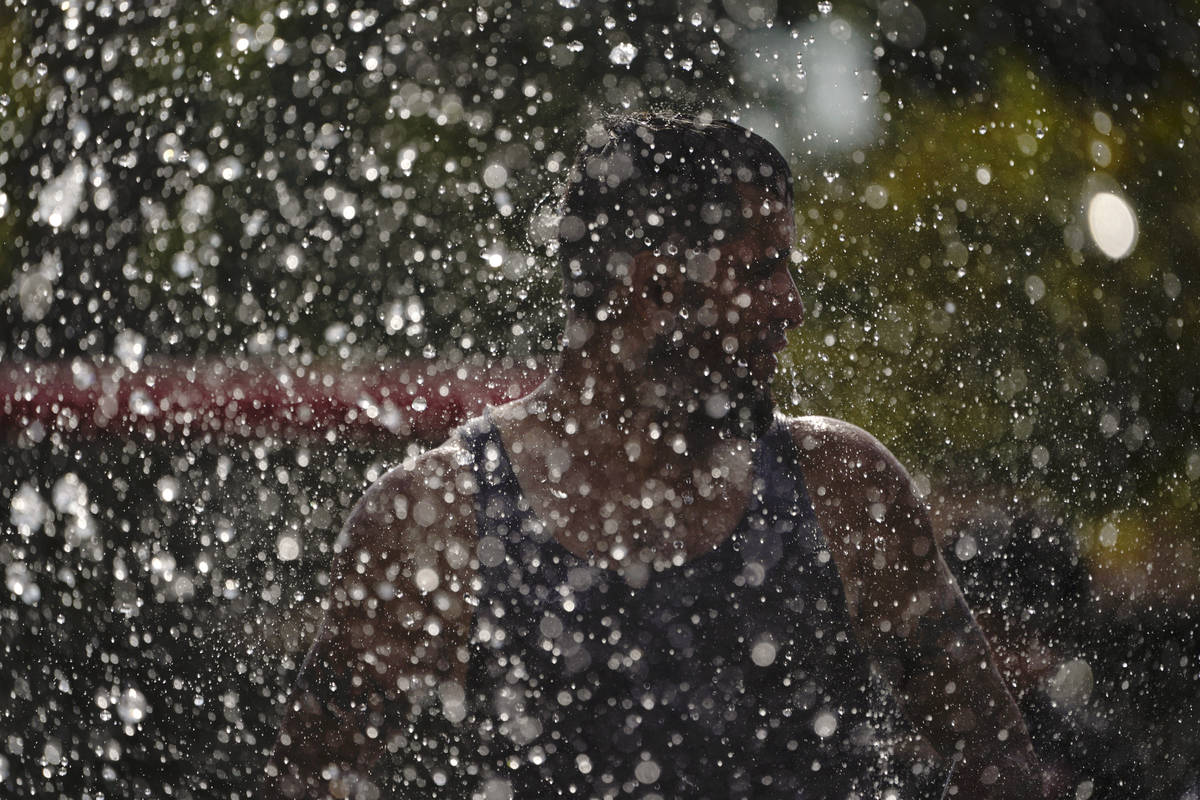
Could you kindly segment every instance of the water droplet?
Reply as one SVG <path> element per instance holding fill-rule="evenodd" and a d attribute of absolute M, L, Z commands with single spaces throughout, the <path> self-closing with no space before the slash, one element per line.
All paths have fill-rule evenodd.
<path fill-rule="evenodd" d="M 39 321 L 48 313 L 53 303 L 54 289 L 54 284 L 50 277 L 41 270 L 36 270 L 22 276 L 18 275 L 15 281 L 17 288 L 18 299 L 24 318 L 31 322 Z"/>
<path fill-rule="evenodd" d="M 627 66 L 632 63 L 638 53 L 638 48 L 632 44 L 627 42 L 623 42 L 613 47 L 608 58 L 614 64 Z"/>
<path fill-rule="evenodd" d="M 1048 465 L 1050 458 L 1049 450 L 1044 445 L 1037 445 L 1031 449 L 1030 455 L 1032 464 L 1037 468 L 1042 469 Z"/>
<path fill-rule="evenodd" d="M 173 272 L 180 278 L 188 278 L 193 274 L 197 266 L 196 259 L 188 253 L 180 251 L 174 255 L 171 263 Z"/>
<path fill-rule="evenodd" d="M 477 555 L 482 566 L 487 567 L 494 567 L 504 562 L 506 553 L 504 544 L 497 538 L 493 536 L 486 536 L 480 539 L 477 549 Z"/>
<path fill-rule="evenodd" d="M 40 529 L 44 523 L 49 509 L 42 497 L 32 485 L 24 483 L 12 497 L 10 509 L 10 521 L 22 536 L 29 536 Z"/>
<path fill-rule="evenodd" d="M 84 163 L 77 159 L 69 164 L 61 174 L 48 181 L 38 194 L 38 205 L 35 218 L 55 229 L 65 226 L 75 217 L 83 197 L 88 170 Z"/>
<path fill-rule="evenodd" d="M 1094 678 L 1092 669 L 1086 661 L 1076 658 L 1067 661 L 1060 665 L 1058 670 L 1046 683 L 1047 693 L 1056 704 L 1077 707 L 1085 704 L 1092 692 L 1094 685 Z"/>
<path fill-rule="evenodd" d="M 975 557 L 978 553 L 978 543 L 974 536 L 969 534 L 965 534 L 957 540 L 954 548 L 956 557 L 961 561 L 968 561 Z"/>
<path fill-rule="evenodd" d="M 88 495 L 86 486 L 75 473 L 67 473 L 56 482 L 51 493 L 52 504 L 57 511 L 63 514 L 78 516 L 87 513 Z"/>
<path fill-rule="evenodd" d="M 179 484 L 175 476 L 165 475 L 158 480 L 156 486 L 160 499 L 164 502 L 168 503 L 173 502 L 177 499 L 179 492 Z"/>
<path fill-rule="evenodd" d="M 635 768 L 635 777 L 640 783 L 647 784 L 653 783 L 659 779 L 662 770 L 654 760 L 643 760 Z"/>
<path fill-rule="evenodd" d="M 135 416 L 148 417 L 156 416 L 156 407 L 146 392 L 139 388 L 131 392 L 128 405 L 130 410 Z"/>
<path fill-rule="evenodd" d="M 1030 299 L 1031 303 L 1036 303 L 1044 297 L 1046 292 L 1046 286 L 1044 280 L 1040 277 L 1036 275 L 1029 275 L 1025 282 L 1025 290 L 1027 295 Z"/>
<path fill-rule="evenodd" d="M 24 563 L 17 562 L 9 564 L 5 567 L 5 584 L 9 591 L 28 605 L 36 605 L 41 599 L 40 589 Z"/>
<path fill-rule="evenodd" d="M 158 551 L 151 557 L 149 567 L 156 583 L 158 582 L 169 583 L 175 579 L 176 559 L 171 553 L 164 551 Z"/>
<path fill-rule="evenodd" d="M 243 173 L 243 166 L 239 160 L 231 156 L 227 156 L 219 161 L 216 165 L 216 171 L 218 176 L 225 181 L 233 181 L 241 177 Z"/>
<path fill-rule="evenodd" d="M 117 334 L 114 341 L 114 354 L 126 369 L 132 372 L 138 371 L 145 355 L 146 345 L 146 336 L 132 330 L 124 330 Z"/>
<path fill-rule="evenodd" d="M 814 719 L 813 726 L 814 732 L 821 738 L 827 738 L 833 735 L 837 728 L 838 722 L 836 715 L 828 711 L 822 711 Z"/>
<path fill-rule="evenodd" d="M 56 739 L 48 739 L 43 748 L 42 760 L 46 765 L 56 766 L 62 762 L 62 745 L 60 741 Z"/>
<path fill-rule="evenodd" d="M 762 639 L 755 643 L 751 650 L 751 658 L 754 664 L 761 667 L 767 667 L 775 661 L 777 650 L 776 645 L 768 639 Z"/>
<path fill-rule="evenodd" d="M 415 584 L 420 591 L 425 592 L 430 592 L 437 588 L 440 582 L 439 576 L 436 569 L 425 567 L 418 570 L 414 578 Z"/>
<path fill-rule="evenodd" d="M 878 184 L 871 184 L 864 190 L 864 198 L 867 205 L 873 209 L 879 210 L 886 206 L 888 199 L 888 193 L 886 188 Z"/>
<path fill-rule="evenodd" d="M 503 165 L 494 163 L 487 166 L 483 173 L 483 181 L 485 185 L 492 189 L 497 189 L 506 185 L 508 178 L 508 171 Z"/>
<path fill-rule="evenodd" d="M 121 720 L 127 724 L 132 725 L 142 721 L 147 715 L 150 709 L 145 697 L 140 691 L 131 687 L 123 691 L 117 705 L 117 713 Z"/>
<path fill-rule="evenodd" d="M 299 557 L 301 548 L 299 539 L 293 534 L 281 534 L 278 538 L 276 543 L 277 551 L 277 557 L 282 561 L 291 561 L 295 560 Z"/>

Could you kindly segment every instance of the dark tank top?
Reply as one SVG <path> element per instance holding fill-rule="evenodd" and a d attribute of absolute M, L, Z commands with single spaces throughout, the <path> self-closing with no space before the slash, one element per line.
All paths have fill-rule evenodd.
<path fill-rule="evenodd" d="M 478 578 L 466 692 L 473 736 L 470 771 L 476 796 L 531 800 L 543 798 L 836 798 L 873 796 L 880 751 L 868 659 L 852 637 L 840 578 L 814 516 L 789 432 L 776 420 L 756 451 L 752 497 L 735 531 L 711 550 L 680 565 L 655 571 L 636 589 L 620 575 L 572 554 L 554 539 L 529 510 L 495 426 L 485 417 L 462 429 L 478 486 Z"/>

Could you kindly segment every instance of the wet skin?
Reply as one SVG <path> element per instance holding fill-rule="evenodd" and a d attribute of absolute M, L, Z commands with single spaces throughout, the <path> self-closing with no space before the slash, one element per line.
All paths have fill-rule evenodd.
<path fill-rule="evenodd" d="M 634 284 L 646 287 L 632 296 L 616 321 L 620 337 L 597 336 L 590 348 L 619 356 L 603 366 L 589 352 L 566 352 L 559 373 L 527 398 L 494 412 L 524 494 L 541 520 L 551 524 L 560 543 L 578 556 L 598 556 L 615 568 L 626 562 L 690 559 L 717 546 L 736 526 L 748 501 L 753 444 L 712 420 L 714 411 L 735 417 L 742 406 L 753 406 L 769 425 L 773 411 L 768 386 L 788 329 L 803 322 L 803 306 L 789 268 L 794 229 L 790 208 L 759 193 L 747 193 L 746 208 L 752 216 L 745 232 L 694 255 L 683 250 L 639 253 L 633 259 Z M 619 502 L 613 499 L 651 497 L 650 508 Z M 564 449 L 573 469 L 552 469 Z M 664 342 L 670 342 L 668 357 L 661 357 Z M 620 470 L 601 469 L 607 464 L 621 464 Z"/>
<path fill-rule="evenodd" d="M 689 262 L 677 252 L 639 252 L 633 259 L 633 291 L 616 304 L 611 324 L 569 333 L 561 362 L 545 384 L 529 396 L 494 411 L 494 418 L 529 505 L 564 547 L 602 567 L 624 572 L 631 564 L 692 559 L 729 537 L 747 503 L 754 442 L 717 427 L 693 424 L 706 396 L 722 391 L 749 404 L 764 397 L 786 329 L 801 323 L 804 310 L 789 269 L 793 210 L 760 195 L 747 197 L 751 229 Z M 445 687 L 465 685 L 472 611 L 467 599 L 476 531 L 473 478 L 459 439 L 454 439 L 386 474 L 369 489 L 346 523 L 333 567 L 327 615 L 292 697 L 268 772 L 268 796 L 308 796 L 351 790 L 384 752 L 391 716 Z M 923 507 L 903 466 L 873 437 L 851 424 L 822 416 L 784 420 L 800 452 L 798 463 L 845 587 L 848 609 L 861 642 L 881 666 L 917 730 L 946 758 L 960 749 L 964 758 L 956 773 L 957 797 L 1037 797 L 1041 792 L 1028 736 L 979 630 L 942 560 Z M 647 361 L 665 335 L 682 359 L 653 365 Z"/>

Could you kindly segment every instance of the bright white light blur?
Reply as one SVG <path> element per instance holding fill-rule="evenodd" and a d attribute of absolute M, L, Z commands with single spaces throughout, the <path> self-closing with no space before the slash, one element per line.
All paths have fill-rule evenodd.
<path fill-rule="evenodd" d="M 1134 210 L 1128 201 L 1112 192 L 1102 191 L 1092 196 L 1088 203 L 1087 220 L 1089 231 L 1097 247 L 1109 258 L 1115 260 L 1123 258 L 1133 250 L 1137 237 L 1137 220 Z"/>
<path fill-rule="evenodd" d="M 875 70 L 870 40 L 859 34 L 842 18 L 823 18 L 792 31 L 776 28 L 746 31 L 738 43 L 741 85 L 757 90 L 763 105 L 749 107 L 739 120 L 785 152 L 803 153 L 809 151 L 848 152 L 875 140 L 879 123 L 879 79 Z"/>

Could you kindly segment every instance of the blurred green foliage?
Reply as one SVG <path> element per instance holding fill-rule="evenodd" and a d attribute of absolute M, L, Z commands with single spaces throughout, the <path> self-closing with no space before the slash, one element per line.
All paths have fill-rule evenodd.
<path fill-rule="evenodd" d="M 924 469 L 958 482 L 1001 482 L 1049 493 L 1089 523 L 1118 508 L 1139 516 L 1155 537 L 1194 539 L 1198 469 L 1196 426 L 1197 355 L 1188 333 L 1200 321 L 1191 261 L 1197 239 L 1196 212 L 1200 191 L 1189 177 L 1197 144 L 1195 82 L 1173 79 L 1139 105 L 1113 106 L 1039 74 L 1027 61 L 1012 55 L 996 60 L 988 92 L 971 100 L 918 93 L 891 105 L 884 140 L 832 182 L 809 176 L 798 211 L 810 253 L 802 284 L 816 299 L 811 329 L 797 337 L 794 372 L 811 391 L 796 407 L 843 414 L 875 432 Z M 1092 244 L 1085 211 L 1092 193 L 1117 186 L 1138 214 L 1139 240 L 1129 256 L 1114 262 Z"/>

